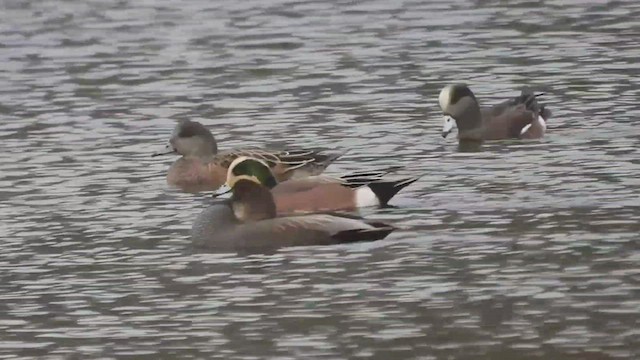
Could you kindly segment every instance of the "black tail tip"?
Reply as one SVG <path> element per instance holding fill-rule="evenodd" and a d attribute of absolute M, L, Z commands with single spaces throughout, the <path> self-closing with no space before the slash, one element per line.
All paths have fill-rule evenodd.
<path fill-rule="evenodd" d="M 401 190 L 406 187 L 418 180 L 418 177 L 412 177 L 410 178 L 406 178 L 395 181 L 386 181 L 374 182 L 368 185 L 369 187 L 374 193 L 378 198 L 380 202 L 380 206 L 386 206 L 391 199 Z"/>
<path fill-rule="evenodd" d="M 540 109 L 540 115 L 546 122 L 552 115 L 552 113 L 546 106 L 542 105 Z"/>

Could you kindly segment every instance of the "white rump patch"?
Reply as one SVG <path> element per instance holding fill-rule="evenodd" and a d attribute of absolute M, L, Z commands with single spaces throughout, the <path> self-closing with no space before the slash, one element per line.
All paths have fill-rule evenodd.
<path fill-rule="evenodd" d="M 367 186 L 363 186 L 356 189 L 355 192 L 356 200 L 355 200 L 357 208 L 370 207 L 379 206 L 380 202 L 378 198 L 374 192 Z"/>
<path fill-rule="evenodd" d="M 546 123 L 543 117 L 539 115 L 537 120 L 538 120 L 539 123 L 543 130 L 546 131 L 547 125 L 546 127 Z"/>
<path fill-rule="evenodd" d="M 545 132 L 547 127 L 544 119 L 542 116 L 538 116 L 537 121 L 539 126 L 542 128 L 543 132 Z M 523 135 L 531 128 L 532 124 L 530 123 L 531 124 L 527 124 L 521 131 L 520 135 Z"/>

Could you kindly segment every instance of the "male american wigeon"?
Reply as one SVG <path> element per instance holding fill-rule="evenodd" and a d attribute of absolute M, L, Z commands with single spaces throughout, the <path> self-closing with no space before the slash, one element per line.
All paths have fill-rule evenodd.
<path fill-rule="evenodd" d="M 282 181 L 292 178 L 301 178 L 322 173 L 327 166 L 343 154 L 331 154 L 313 150 L 290 150 L 276 151 L 257 148 L 232 149 L 219 151 L 214 137 L 208 129 L 197 121 L 181 120 L 176 126 L 164 151 L 152 155 L 178 154 L 183 156 L 172 164 L 167 175 L 167 182 L 170 186 L 178 188 L 183 191 L 195 193 L 202 191 L 209 191 L 218 189 L 226 181 L 227 169 L 230 163 L 239 156 L 249 156 L 261 159 L 267 163 L 278 180 Z"/>
<path fill-rule="evenodd" d="M 466 84 L 447 85 L 439 94 L 439 105 L 445 115 L 442 136 L 446 137 L 456 126 L 458 130 L 458 137 L 460 141 L 473 141 L 515 139 L 535 139 L 544 137 L 546 129 L 546 123 L 551 114 L 544 106 L 538 104 L 537 99 L 541 94 L 535 94 L 528 88 L 523 90 L 520 96 L 503 102 L 492 107 L 481 109 L 475 96 Z"/>
<path fill-rule="evenodd" d="M 390 172 L 398 169 L 392 168 L 378 171 L 360 172 L 334 177 L 325 175 L 315 176 L 299 179 L 292 179 L 278 183 L 268 166 L 263 160 L 246 157 L 237 157 L 228 168 L 228 179 L 244 176 L 254 178 L 262 185 L 270 189 L 276 205 L 278 215 L 300 212 L 338 211 L 352 211 L 363 207 L 385 206 L 393 196 L 402 189 L 416 181 L 418 177 L 405 177 L 392 180 L 384 177 Z"/>
<path fill-rule="evenodd" d="M 256 176 L 241 175 L 236 176 L 230 173 L 227 183 L 232 188 L 232 197 L 226 201 L 206 208 L 197 218 L 192 228 L 191 235 L 196 245 L 203 246 L 222 252 L 261 252 L 274 250 L 282 247 L 328 245 L 364 241 L 372 241 L 385 238 L 395 228 L 384 223 L 367 221 L 351 216 L 326 213 L 318 214 L 293 215 L 277 217 L 276 204 L 269 188 L 263 186 Z M 247 162 L 246 166 L 254 166 Z"/>

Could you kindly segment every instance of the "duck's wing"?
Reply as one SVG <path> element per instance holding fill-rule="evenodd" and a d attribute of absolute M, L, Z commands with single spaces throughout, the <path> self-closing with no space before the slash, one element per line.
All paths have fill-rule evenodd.
<path fill-rule="evenodd" d="M 385 176 L 402 168 L 401 166 L 393 166 L 389 167 L 369 170 L 357 171 L 341 174 L 323 175 L 315 175 L 303 178 L 295 178 L 279 183 L 272 191 L 275 193 L 291 193 L 311 190 L 315 187 L 327 184 L 340 184 L 352 188 L 356 188 L 376 182 L 386 181 Z"/>
<path fill-rule="evenodd" d="M 538 116 L 549 116 L 550 112 L 543 106 L 538 103 L 537 98 L 544 93 L 535 93 L 528 87 L 523 89 L 519 96 L 505 101 L 488 108 L 481 110 L 485 125 L 486 139 L 513 138 L 519 138 L 523 132 L 527 130 L 538 118 Z"/>
<path fill-rule="evenodd" d="M 354 218 L 332 214 L 314 214 L 308 215 L 290 216 L 240 224 L 230 229 L 213 233 L 209 241 L 201 244 L 214 251 L 223 252 L 239 252 L 243 253 L 270 252 L 283 247 L 311 246 L 330 245 L 363 241 L 373 241 L 382 239 L 395 229 L 391 226 L 383 223 L 373 222 L 368 222 Z"/>
<path fill-rule="evenodd" d="M 392 232 L 395 228 L 387 224 L 376 222 L 370 222 L 357 217 L 333 213 L 331 214 L 316 214 L 284 217 L 268 220 L 271 224 L 271 228 L 274 233 L 286 234 L 280 242 L 285 246 L 302 246 L 327 245 L 363 241 L 373 241 L 382 239 Z M 314 234 L 306 238 L 305 234 Z"/>
<path fill-rule="evenodd" d="M 299 177 L 314 175 L 320 174 L 331 163 L 344 153 L 325 153 L 319 150 L 296 149 L 290 150 L 272 150 L 257 148 L 244 148 L 221 151 L 215 157 L 214 161 L 226 168 L 238 157 L 243 156 L 259 159 L 265 161 L 270 167 L 278 179 L 294 177 L 294 173 Z"/>

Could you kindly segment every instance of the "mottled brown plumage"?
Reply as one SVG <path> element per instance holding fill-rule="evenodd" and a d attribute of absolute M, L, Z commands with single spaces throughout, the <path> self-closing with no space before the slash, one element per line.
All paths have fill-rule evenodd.
<path fill-rule="evenodd" d="M 195 193 L 202 191 L 212 191 L 218 189 L 226 180 L 226 170 L 234 159 L 244 156 L 260 159 L 267 163 L 278 180 L 283 181 L 293 178 L 302 178 L 322 173 L 327 166 L 342 154 L 327 154 L 314 150 L 270 150 L 255 148 L 234 149 L 219 151 L 214 137 L 208 129 L 197 121 L 183 120 L 176 125 L 169 142 L 164 151 L 154 154 L 159 155 L 173 153 L 183 155 L 169 169 L 167 176 L 167 182 L 170 186 L 178 188 L 183 191 Z"/>

